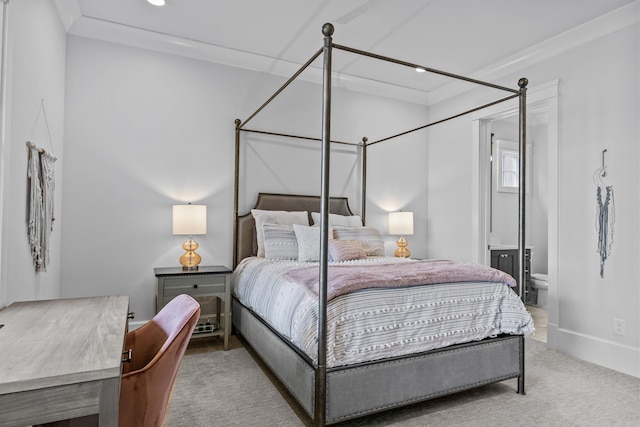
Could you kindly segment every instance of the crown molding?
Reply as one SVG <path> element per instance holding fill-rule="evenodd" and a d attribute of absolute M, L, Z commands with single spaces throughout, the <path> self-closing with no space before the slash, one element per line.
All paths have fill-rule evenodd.
<path fill-rule="evenodd" d="M 301 68 L 300 64 L 242 51 L 227 48 L 194 40 L 186 39 L 111 22 L 83 16 L 78 16 L 68 30 L 68 34 L 110 42 L 220 64 L 289 78 Z M 393 98 L 426 106 L 428 97 L 426 92 L 420 91 L 346 74 L 334 72 L 332 76 L 335 87 Z M 310 65 L 297 79 L 322 85 L 322 69 Z"/>
<path fill-rule="evenodd" d="M 160 33 L 93 18 L 83 16 L 76 0 L 55 0 L 61 21 L 68 34 L 116 43 L 254 71 L 276 75 L 288 78 L 298 71 L 301 65 L 256 54 Z M 490 66 L 477 71 L 468 76 L 477 80 L 494 81 L 514 72 L 521 71 L 535 64 L 639 22 L 639 0 L 635 0 L 627 5 L 521 51 L 494 63 Z M 350 75 L 334 73 L 332 78 L 336 87 L 397 99 L 423 105 L 432 105 L 468 91 L 468 84 L 456 81 L 429 92 L 421 91 Z M 322 68 L 310 66 L 297 78 L 318 84 L 322 84 Z"/>
<path fill-rule="evenodd" d="M 596 18 L 519 52 L 478 71 L 474 72 L 470 77 L 478 80 L 495 81 L 509 74 L 524 70 L 538 63 L 556 56 L 575 48 L 633 25 L 640 20 L 640 2 L 636 0 L 620 8 Z M 468 91 L 469 86 L 457 81 L 430 92 L 429 97 L 429 104 L 432 105 Z M 517 88 L 516 81 L 513 88 Z"/>
<path fill-rule="evenodd" d="M 66 32 L 70 32 L 69 31 L 74 22 L 78 20 L 81 16 L 81 10 L 76 0 L 53 0 L 58 13 L 59 18 Z"/>

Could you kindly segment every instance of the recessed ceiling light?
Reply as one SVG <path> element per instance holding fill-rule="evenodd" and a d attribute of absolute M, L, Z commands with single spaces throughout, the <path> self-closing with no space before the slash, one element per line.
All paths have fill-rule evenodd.
<path fill-rule="evenodd" d="M 165 4 L 165 0 L 147 0 L 148 3 L 155 6 L 164 6 Z"/>

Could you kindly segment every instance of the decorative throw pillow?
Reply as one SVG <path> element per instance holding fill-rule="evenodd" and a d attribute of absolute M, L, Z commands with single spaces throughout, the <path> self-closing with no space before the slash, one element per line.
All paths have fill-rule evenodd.
<path fill-rule="evenodd" d="M 265 258 L 272 259 L 290 259 L 294 260 L 298 258 L 298 248 L 296 236 L 292 226 L 266 223 L 262 226 L 263 231 Z"/>
<path fill-rule="evenodd" d="M 376 228 L 359 227 L 333 226 L 333 230 L 334 238 L 338 240 L 356 240 L 360 242 L 365 251 L 368 256 L 385 256 L 384 243 L 379 232 Z"/>
<path fill-rule="evenodd" d="M 331 226 L 335 225 L 348 226 L 362 226 L 362 220 L 360 216 L 356 215 L 347 216 L 343 215 L 333 214 L 329 213 L 329 225 Z M 320 225 L 321 221 L 321 217 L 319 212 L 312 212 L 311 215 L 314 225 Z"/>
<path fill-rule="evenodd" d="M 320 255 L 320 227 L 316 226 L 306 226 L 294 224 L 293 227 L 296 237 L 298 248 L 298 261 L 319 261 Z M 329 239 L 332 239 L 332 230 L 329 228 Z"/>
<path fill-rule="evenodd" d="M 328 251 L 331 260 L 336 262 L 343 261 L 366 258 L 367 255 L 361 243 L 355 240 L 338 240 L 334 239 L 328 241 Z"/>
<path fill-rule="evenodd" d="M 267 223 L 285 225 L 301 224 L 302 225 L 309 225 L 308 218 L 308 213 L 305 211 L 298 211 L 294 212 L 286 211 L 276 211 L 252 209 L 251 212 L 255 220 L 256 224 L 257 252 L 258 257 L 265 257 L 264 246 L 263 224 Z"/>

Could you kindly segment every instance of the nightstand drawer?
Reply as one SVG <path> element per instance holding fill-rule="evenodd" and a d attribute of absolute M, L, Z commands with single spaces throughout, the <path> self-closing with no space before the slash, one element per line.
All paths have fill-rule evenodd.
<path fill-rule="evenodd" d="M 165 297 L 174 297 L 181 294 L 188 294 L 192 296 L 204 296 L 225 293 L 226 281 L 225 276 L 199 276 L 197 277 L 187 277 L 165 278 L 162 279 L 164 292 L 163 293 Z"/>

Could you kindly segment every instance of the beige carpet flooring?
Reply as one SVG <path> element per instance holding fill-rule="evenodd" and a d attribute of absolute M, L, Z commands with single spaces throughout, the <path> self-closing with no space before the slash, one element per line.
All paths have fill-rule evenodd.
<path fill-rule="evenodd" d="M 535 426 L 640 426 L 640 379 L 597 366 L 548 349 L 539 337 L 526 340 L 526 396 L 516 394 L 516 379 L 503 382 L 338 424 L 342 426 Z M 232 336 L 230 350 L 226 352 L 221 350 L 220 339 L 202 339 L 193 341 L 188 349 L 179 372 L 165 423 L 166 427 L 253 426 L 311 426 L 311 421 L 278 383 L 252 352 L 238 337 Z"/>

